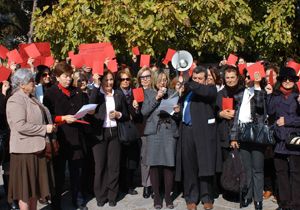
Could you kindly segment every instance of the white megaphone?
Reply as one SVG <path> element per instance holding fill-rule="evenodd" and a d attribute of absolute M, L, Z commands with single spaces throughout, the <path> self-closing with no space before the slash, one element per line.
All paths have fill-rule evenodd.
<path fill-rule="evenodd" d="M 181 51 L 177 51 L 173 56 L 171 61 L 172 65 L 176 70 L 181 71 L 185 71 L 189 69 L 192 65 L 193 61 L 193 57 L 192 56 L 189 52 L 184 50 L 179 50 Z"/>

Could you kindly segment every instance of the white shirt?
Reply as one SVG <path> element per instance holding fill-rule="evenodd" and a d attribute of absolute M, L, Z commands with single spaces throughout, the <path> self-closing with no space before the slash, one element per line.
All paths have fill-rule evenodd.
<path fill-rule="evenodd" d="M 103 126 L 104 128 L 117 127 L 117 123 L 115 119 L 111 120 L 109 117 L 109 113 L 114 110 L 115 110 L 115 106 L 114 95 L 113 97 L 114 93 L 114 90 L 112 90 L 112 94 L 110 96 L 106 95 L 102 88 L 101 87 L 100 92 L 104 94 L 105 98 L 106 112 L 105 120 L 103 124 Z"/>
<path fill-rule="evenodd" d="M 250 103 L 251 99 L 254 95 L 254 88 L 252 87 L 250 88 L 246 88 L 244 91 L 244 93 L 241 106 L 240 108 L 239 115 L 238 120 L 239 118 L 239 122 L 243 123 L 247 123 L 252 121 L 251 112 L 251 105 Z"/>

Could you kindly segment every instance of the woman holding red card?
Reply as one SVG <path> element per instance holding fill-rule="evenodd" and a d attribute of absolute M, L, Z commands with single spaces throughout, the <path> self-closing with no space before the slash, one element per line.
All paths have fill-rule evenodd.
<path fill-rule="evenodd" d="M 223 77 L 224 84 L 224 88 L 218 92 L 216 103 L 217 128 L 217 139 L 218 139 L 217 143 L 218 147 L 221 151 L 217 151 L 217 155 L 220 155 L 223 163 L 227 158 L 230 151 L 230 136 L 229 136 L 231 128 L 233 124 L 233 120 L 236 107 L 235 108 L 236 103 L 234 101 L 234 95 L 239 93 L 239 92 L 244 90 L 243 80 L 242 79 L 237 68 L 233 66 L 226 66 L 224 70 L 224 79 Z M 226 191 L 219 185 L 219 189 L 222 193 L 224 198 L 231 200 L 235 199 L 235 195 Z M 229 102 L 229 104 L 225 104 L 225 100 Z M 221 171 L 220 167 L 217 171 Z M 217 158 L 218 161 L 221 158 Z"/>
<path fill-rule="evenodd" d="M 140 156 L 140 150 L 138 142 L 138 139 L 132 139 L 132 141 L 127 144 L 122 144 L 121 155 L 121 160 L 120 183 L 120 191 L 127 193 L 131 195 L 136 195 L 138 191 L 134 190 L 133 180 L 135 171 L 138 167 Z M 130 115 L 130 119 L 134 122 L 141 123 L 142 121 L 142 116 L 139 109 L 135 105 L 133 92 L 131 86 L 132 77 L 128 68 L 123 70 L 119 71 L 116 78 L 118 90 L 122 92 L 126 100 L 128 111 Z"/>
<path fill-rule="evenodd" d="M 116 201 L 119 190 L 120 160 L 121 150 L 121 146 L 118 135 L 118 122 L 129 120 L 128 114 L 126 100 L 122 92 L 113 89 L 114 85 L 114 76 L 112 72 L 108 70 L 105 70 L 101 79 L 101 86 L 98 88 L 94 87 L 89 98 L 89 103 L 98 104 L 94 114 L 90 119 L 91 125 L 93 132 L 91 140 L 94 142 L 93 151 L 95 166 L 94 191 L 99 208 L 103 206 L 109 201 L 109 206 L 113 207 L 117 205 Z"/>
<path fill-rule="evenodd" d="M 86 150 L 85 135 L 85 125 L 77 123 L 77 119 L 73 116 L 82 106 L 88 103 L 87 99 L 79 88 L 71 86 L 73 70 L 71 66 L 64 62 L 60 62 L 55 66 L 54 73 L 58 82 L 56 85 L 54 85 L 45 92 L 43 103 L 47 106 L 51 113 L 56 124 L 58 124 L 57 138 L 60 145 L 59 154 L 54 158 L 53 163 L 55 178 L 55 182 L 56 192 L 54 196 L 52 196 L 52 207 L 57 210 L 61 209 L 61 202 L 60 202 L 64 184 L 66 161 L 68 161 L 73 206 L 83 209 L 87 209 L 83 189 L 83 176 L 85 161 Z"/>
<path fill-rule="evenodd" d="M 265 92 L 261 86 L 263 78 L 261 76 L 259 72 L 255 72 L 252 76 L 250 70 L 244 69 L 245 83 L 245 87 L 243 91 L 239 91 L 238 93 L 234 95 L 234 99 L 236 103 L 236 109 L 234 113 L 234 118 L 232 128 L 231 127 L 230 140 L 231 140 L 230 145 L 233 148 L 239 148 L 241 157 L 244 167 L 247 179 L 246 182 L 246 188 L 241 203 L 243 207 L 246 207 L 252 203 L 252 199 L 254 199 L 255 210 L 262 210 L 264 180 L 264 156 L 265 146 L 253 143 L 243 142 L 243 139 L 239 139 L 239 135 L 240 127 L 245 124 L 250 123 L 254 121 L 260 123 L 264 123 L 266 110 L 264 109 L 265 105 Z"/>
<path fill-rule="evenodd" d="M 139 124 L 137 124 L 139 128 L 141 135 L 141 149 L 140 153 L 141 160 L 140 165 L 141 163 L 141 178 L 143 189 L 143 197 L 147 199 L 148 198 L 149 198 L 152 193 L 152 188 L 150 178 L 150 171 L 149 173 L 150 167 L 145 163 L 147 151 L 147 143 L 146 138 L 144 135 L 144 130 L 146 122 L 146 118 L 143 118 L 143 122 Z M 139 70 L 137 74 L 138 86 L 143 88 L 144 91 L 151 88 L 153 79 L 151 68 L 145 67 Z M 142 106 L 142 103 L 133 102 L 136 104 L 133 104 L 135 108 L 140 110 Z"/>

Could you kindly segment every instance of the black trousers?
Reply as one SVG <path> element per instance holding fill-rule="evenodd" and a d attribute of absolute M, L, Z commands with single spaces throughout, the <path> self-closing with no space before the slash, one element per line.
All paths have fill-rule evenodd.
<path fill-rule="evenodd" d="M 66 162 L 68 161 L 69 172 L 70 176 L 70 185 L 72 196 L 72 202 L 75 204 L 84 204 L 85 200 L 84 195 L 83 188 L 85 184 L 84 183 L 83 170 L 84 172 L 85 161 L 84 159 L 70 160 L 65 159 L 61 154 L 53 159 L 53 166 L 55 182 L 55 195 L 52 196 L 52 203 L 53 209 L 61 209 L 61 193 L 62 195 L 64 189 L 65 175 Z"/>
<path fill-rule="evenodd" d="M 283 208 L 289 208 L 300 209 L 300 156 L 298 155 L 287 155 L 275 154 L 274 161 L 277 178 L 278 183 L 279 197 L 279 206 Z"/>
<path fill-rule="evenodd" d="M 213 200 L 212 190 L 213 186 L 213 176 L 205 176 L 199 177 L 198 174 L 199 170 L 197 160 L 196 146 L 194 140 L 190 134 L 192 133 L 192 127 L 183 125 L 184 127 L 182 133 L 183 137 L 182 148 L 182 160 L 183 172 L 184 196 L 187 203 L 198 203 L 200 198 L 203 203 L 212 202 Z M 205 170 L 204 168 L 200 170 Z"/>
<path fill-rule="evenodd" d="M 94 157 L 95 165 L 94 190 L 97 202 L 104 202 L 108 200 L 111 201 L 115 201 L 117 197 L 119 189 L 120 158 L 121 147 L 120 143 L 118 139 L 117 128 L 104 128 L 104 139 L 97 144 L 92 147 Z"/>

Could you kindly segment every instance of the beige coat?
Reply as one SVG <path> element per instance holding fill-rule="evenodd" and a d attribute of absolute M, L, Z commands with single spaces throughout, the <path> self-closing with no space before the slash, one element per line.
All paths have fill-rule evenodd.
<path fill-rule="evenodd" d="M 11 131 L 10 136 L 10 153 L 32 153 L 36 152 L 41 151 L 45 148 L 46 140 L 46 126 L 43 114 L 39 106 L 27 95 L 21 90 L 18 90 L 8 99 L 6 112 L 7 116 L 8 123 Z"/>

